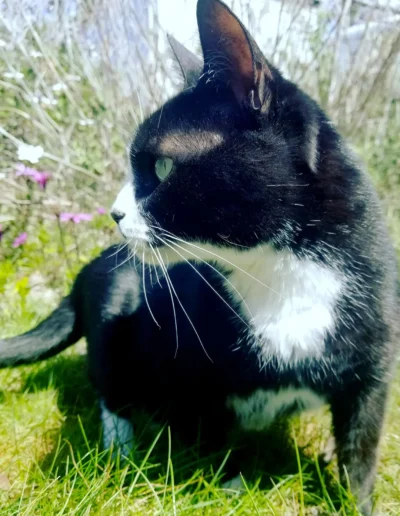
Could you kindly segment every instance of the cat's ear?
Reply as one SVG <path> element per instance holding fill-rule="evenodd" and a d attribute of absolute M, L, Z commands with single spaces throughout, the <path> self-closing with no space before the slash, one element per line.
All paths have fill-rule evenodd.
<path fill-rule="evenodd" d="M 199 58 L 173 37 L 172 35 L 168 34 L 167 37 L 175 58 L 179 66 L 184 82 L 184 86 L 187 87 L 195 86 L 202 72 L 204 66 L 202 60 Z"/>
<path fill-rule="evenodd" d="M 256 110 L 267 110 L 270 104 L 272 83 L 274 79 L 272 70 L 257 45 L 239 20 L 225 4 L 219 0 L 198 0 L 197 9 L 197 16 L 200 38 L 204 59 L 204 73 L 209 81 L 219 84 L 223 83 L 232 90 L 238 102 L 242 105 L 249 105 Z"/>

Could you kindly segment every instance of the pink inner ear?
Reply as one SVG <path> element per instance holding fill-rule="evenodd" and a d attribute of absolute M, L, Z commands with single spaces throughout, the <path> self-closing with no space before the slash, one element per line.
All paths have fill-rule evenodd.
<path fill-rule="evenodd" d="M 227 51 L 232 59 L 232 64 L 235 64 L 238 68 L 238 72 L 240 75 L 249 77 L 249 79 L 253 79 L 253 73 L 252 56 L 249 43 L 243 29 L 235 17 L 225 8 L 219 4 L 216 4 L 215 13 L 215 20 L 220 32 L 224 39 L 225 50 Z"/>
<path fill-rule="evenodd" d="M 219 39 L 215 43 L 215 47 L 219 49 L 225 54 L 229 61 L 230 72 L 233 76 L 235 84 L 231 84 L 236 94 L 242 95 L 246 95 L 251 88 L 254 82 L 253 61 L 249 42 L 242 27 L 234 15 L 223 5 L 216 1 L 211 12 L 208 21 L 208 25 L 212 32 L 214 37 Z"/>

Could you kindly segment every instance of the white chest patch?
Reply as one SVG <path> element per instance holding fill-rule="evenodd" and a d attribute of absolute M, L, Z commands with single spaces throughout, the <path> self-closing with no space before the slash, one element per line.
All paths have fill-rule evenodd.
<path fill-rule="evenodd" d="M 277 416 L 287 411 L 292 413 L 307 410 L 315 409 L 324 405 L 325 400 L 309 389 L 305 388 L 298 389 L 292 388 L 286 388 L 276 391 L 259 389 L 254 392 L 248 397 L 229 396 L 226 403 L 227 407 L 234 411 L 240 425 L 243 430 L 252 431 L 262 431 L 268 428 Z"/>
<path fill-rule="evenodd" d="M 239 264 L 242 270 L 234 269 L 226 286 L 234 298 L 240 301 L 243 314 L 249 319 L 252 332 L 250 338 L 255 337 L 254 344 L 258 348 L 261 363 L 267 363 L 273 356 L 284 362 L 294 362 L 309 357 L 317 357 L 323 352 L 326 335 L 334 330 L 335 322 L 334 310 L 341 293 L 343 281 L 337 272 L 324 265 L 316 263 L 309 259 L 300 259 L 288 250 L 278 252 L 267 246 L 243 252 L 238 262 L 238 253 L 229 257 L 232 263 Z"/>

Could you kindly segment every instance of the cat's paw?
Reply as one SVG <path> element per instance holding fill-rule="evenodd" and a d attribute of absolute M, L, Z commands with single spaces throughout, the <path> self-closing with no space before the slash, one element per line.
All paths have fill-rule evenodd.
<path fill-rule="evenodd" d="M 104 402 L 101 400 L 101 415 L 103 426 L 103 446 L 105 450 L 110 450 L 112 455 L 112 459 L 117 461 L 118 457 L 122 462 L 126 462 L 132 455 L 134 444 L 134 436 L 133 427 L 131 421 L 125 418 L 121 417 L 117 414 L 108 410 Z"/>
<path fill-rule="evenodd" d="M 240 474 L 227 481 L 222 484 L 222 488 L 227 490 L 234 491 L 238 491 L 240 492 L 245 491 L 245 486 L 242 479 L 242 477 Z"/>

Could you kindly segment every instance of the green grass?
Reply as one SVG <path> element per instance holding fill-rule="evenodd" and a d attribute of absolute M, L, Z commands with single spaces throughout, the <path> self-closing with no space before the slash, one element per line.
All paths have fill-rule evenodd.
<path fill-rule="evenodd" d="M 291 515 L 344 514 L 357 515 L 352 498 L 337 484 L 335 459 L 326 464 L 324 456 L 330 433 L 330 418 L 327 410 L 276 423 L 267 436 L 254 440 L 254 453 L 243 461 L 244 492 L 226 491 L 222 486 L 225 472 L 230 463 L 229 448 L 211 456 L 200 456 L 197 444 L 189 449 L 183 446 L 170 428 L 158 426 L 150 414 L 135 414 L 136 450 L 129 464 L 113 463 L 109 454 L 101 450 L 101 431 L 95 395 L 87 379 L 84 341 L 57 357 L 36 365 L 0 371 L 0 515 L 101 514 L 150 514 L 249 515 L 258 514 Z M 384 514 L 400 515 L 400 380 L 393 385 L 388 416 L 383 437 L 376 492 L 378 506 Z M 8 310 L 0 316 L 1 335 L 10 335 L 25 330 L 39 320 L 37 301 L 26 298 L 22 303 L 20 293 L 8 302 Z M 51 308 L 45 302 L 40 310 L 44 312 Z"/>

